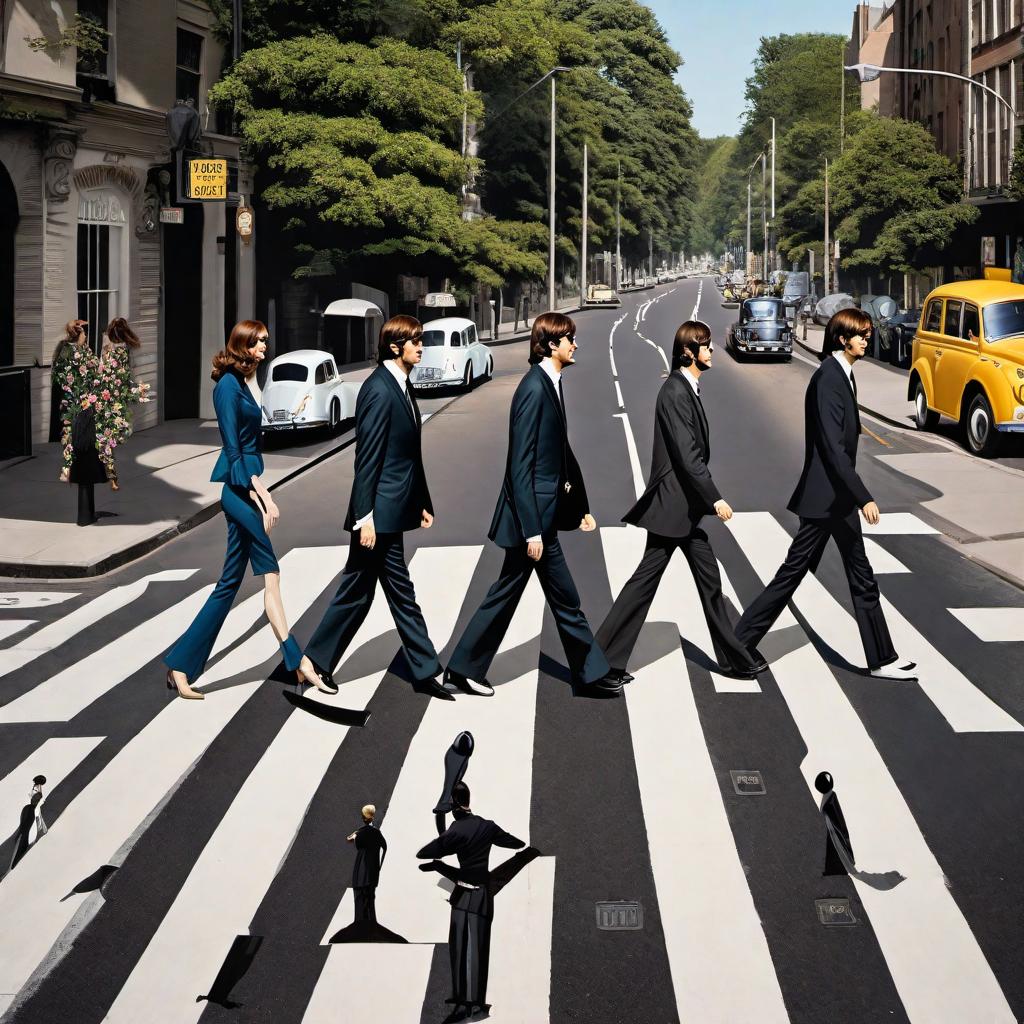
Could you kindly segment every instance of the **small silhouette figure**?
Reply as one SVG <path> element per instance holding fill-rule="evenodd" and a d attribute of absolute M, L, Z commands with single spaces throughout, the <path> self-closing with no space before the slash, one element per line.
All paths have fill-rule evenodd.
<path fill-rule="evenodd" d="M 346 841 L 355 844 L 357 852 L 353 869 L 352 884 L 355 907 L 354 921 L 376 923 L 375 900 L 375 891 L 379 881 L 379 875 L 387 850 L 387 843 L 379 829 L 374 823 L 376 807 L 368 803 L 360 809 L 364 824 L 348 836 Z"/>
<path fill-rule="evenodd" d="M 826 855 L 823 876 L 836 875 L 845 875 L 856 872 L 855 856 L 850 839 L 849 832 L 838 798 L 834 791 L 834 781 L 830 773 L 823 771 L 815 778 L 815 787 L 823 796 L 820 807 L 826 826 Z"/>
<path fill-rule="evenodd" d="M 206 1001 L 217 1004 L 227 1009 L 235 1009 L 241 1007 L 241 1003 L 231 1000 L 230 996 L 233 989 L 248 971 L 263 941 L 263 937 L 256 935 L 237 935 L 234 940 L 231 947 L 212 985 L 208 994 L 196 996 L 196 1003 Z"/>
<path fill-rule="evenodd" d="M 41 812 L 44 799 L 42 788 L 47 782 L 46 776 L 36 775 L 33 780 L 29 801 L 21 810 L 16 842 L 9 870 L 13 869 L 34 843 L 46 833 L 48 829 Z"/>
<path fill-rule="evenodd" d="M 442 835 L 446 830 L 446 815 L 451 814 L 454 808 L 452 797 L 454 787 L 461 782 L 467 770 L 469 761 L 474 749 L 474 737 L 467 731 L 462 731 L 456 737 L 444 758 L 445 776 L 441 795 L 433 811 L 438 835 Z"/>

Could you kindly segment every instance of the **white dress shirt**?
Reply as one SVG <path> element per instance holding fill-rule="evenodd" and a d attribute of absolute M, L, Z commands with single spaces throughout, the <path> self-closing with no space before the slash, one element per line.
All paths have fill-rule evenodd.
<path fill-rule="evenodd" d="M 685 368 L 681 368 L 679 372 L 691 387 L 698 398 L 700 397 L 700 388 L 699 381 L 696 376 L 691 373 Z"/>
<path fill-rule="evenodd" d="M 408 376 L 403 370 L 398 367 L 398 359 L 386 359 L 382 365 L 390 372 L 398 383 L 407 401 L 411 402 L 408 392 Z M 357 530 L 366 524 L 372 525 L 373 519 L 373 512 L 372 509 L 368 514 L 355 522 L 353 529 Z"/>
<path fill-rule="evenodd" d="M 847 359 L 843 350 L 837 350 L 832 354 L 842 367 L 850 384 L 851 390 L 853 390 L 853 367 Z"/>

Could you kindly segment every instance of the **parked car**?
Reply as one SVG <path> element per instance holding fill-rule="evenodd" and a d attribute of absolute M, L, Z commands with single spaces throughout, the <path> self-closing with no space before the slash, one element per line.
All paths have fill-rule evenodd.
<path fill-rule="evenodd" d="M 846 293 L 833 293 L 820 299 L 815 306 L 813 316 L 813 322 L 825 326 L 836 312 L 842 309 L 857 307 L 857 302 L 852 296 Z"/>
<path fill-rule="evenodd" d="M 727 347 L 737 358 L 749 355 L 780 356 L 787 361 L 791 360 L 794 338 L 793 323 L 787 319 L 783 300 L 775 297 L 748 298 L 741 303 L 738 322 L 730 326 L 727 336 Z"/>
<path fill-rule="evenodd" d="M 907 395 L 914 403 L 916 426 L 922 430 L 934 429 L 942 415 L 960 422 L 968 450 L 986 458 L 995 454 L 1005 433 L 1024 433 L 1024 285 L 992 280 L 970 280 L 943 285 L 930 293 L 924 305 L 924 313 L 914 339 Z"/>
<path fill-rule="evenodd" d="M 490 378 L 493 371 L 493 359 L 487 347 L 479 339 L 475 323 L 467 318 L 447 317 L 425 323 L 423 327 L 423 353 L 420 363 L 411 371 L 410 380 L 419 390 L 452 386 L 471 389 L 476 381 Z"/>
<path fill-rule="evenodd" d="M 920 322 L 922 310 L 919 308 L 911 310 L 899 312 L 878 326 L 878 359 L 907 370 L 910 366 L 913 340 Z"/>
<path fill-rule="evenodd" d="M 803 299 L 807 297 L 810 292 L 810 281 L 808 272 L 793 272 L 788 274 L 784 282 L 781 296 L 787 308 L 795 308 L 799 306 Z"/>
<path fill-rule="evenodd" d="M 587 296 L 583 304 L 585 308 L 598 307 L 607 307 L 616 308 L 621 306 L 621 300 L 609 284 L 590 284 L 587 289 Z"/>
<path fill-rule="evenodd" d="M 262 395 L 262 429 L 266 432 L 327 427 L 333 432 L 338 430 L 342 422 L 354 416 L 360 382 L 346 381 L 339 375 L 333 354 L 320 350 L 307 349 L 289 352 L 275 358 L 269 365 Z"/>

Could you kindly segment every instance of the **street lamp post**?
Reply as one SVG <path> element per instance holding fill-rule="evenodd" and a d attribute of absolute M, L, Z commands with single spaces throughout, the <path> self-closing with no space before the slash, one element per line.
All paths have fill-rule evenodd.
<path fill-rule="evenodd" d="M 580 267 L 581 307 L 587 300 L 588 221 L 588 145 L 584 142 L 583 157 L 582 215 L 582 241 Z"/>

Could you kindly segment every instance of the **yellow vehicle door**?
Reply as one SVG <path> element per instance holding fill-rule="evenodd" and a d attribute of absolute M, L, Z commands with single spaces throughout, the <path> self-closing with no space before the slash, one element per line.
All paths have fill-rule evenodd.
<path fill-rule="evenodd" d="M 946 299 L 942 337 L 936 351 L 938 366 L 936 378 L 936 388 L 938 408 L 943 414 L 955 418 L 959 416 L 961 399 L 965 383 L 977 360 L 980 328 L 977 307 L 958 299 Z"/>
<path fill-rule="evenodd" d="M 915 340 L 913 356 L 915 362 L 919 359 L 924 359 L 928 372 L 922 375 L 925 379 L 925 388 L 931 408 L 938 408 L 938 400 L 936 392 L 937 350 L 940 346 L 943 315 L 943 302 L 941 298 L 933 298 L 927 304 L 922 327 L 918 330 Z"/>

